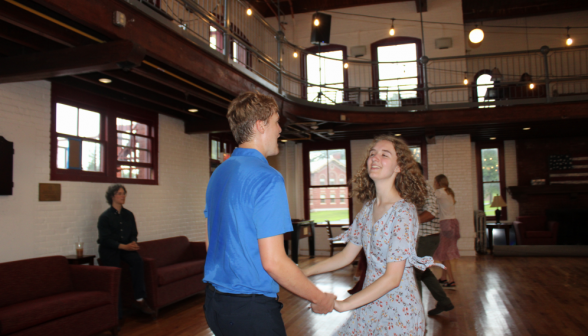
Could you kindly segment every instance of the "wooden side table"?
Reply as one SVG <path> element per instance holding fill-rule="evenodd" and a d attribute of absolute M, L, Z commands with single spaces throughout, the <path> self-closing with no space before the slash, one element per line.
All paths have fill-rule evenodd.
<path fill-rule="evenodd" d="M 94 261 L 95 255 L 84 255 L 80 258 L 79 258 L 75 255 L 67 255 L 69 256 L 65 256 L 68 261 L 69 264 L 78 265 L 86 264 L 93 265 L 94 265 Z"/>
<path fill-rule="evenodd" d="M 493 252 L 493 229 L 504 229 L 505 233 L 505 237 L 508 246 L 510 243 L 510 229 L 513 225 L 513 223 L 511 222 L 502 222 L 500 223 L 487 223 L 486 226 L 488 229 L 488 236 L 490 241 L 489 244 L 489 248 L 491 252 L 492 254 Z"/>

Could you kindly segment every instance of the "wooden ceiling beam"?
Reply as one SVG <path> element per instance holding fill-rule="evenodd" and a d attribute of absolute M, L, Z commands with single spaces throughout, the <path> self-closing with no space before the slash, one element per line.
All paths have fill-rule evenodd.
<path fill-rule="evenodd" d="M 213 133 L 220 133 L 231 132 L 229 124 L 226 118 L 224 120 L 212 121 L 202 121 L 190 120 L 185 122 L 185 133 L 190 134 Z"/>
<path fill-rule="evenodd" d="M 98 81 L 99 77 L 99 74 L 88 74 L 84 75 L 78 75 L 73 77 L 101 87 L 119 92 L 138 99 L 141 99 L 154 105 L 155 106 L 160 106 L 195 118 L 204 119 L 201 115 L 188 112 L 189 105 L 188 104 L 171 99 L 151 91 L 120 81 L 114 81 L 108 84 L 104 84 Z"/>
<path fill-rule="evenodd" d="M 133 72 L 118 70 L 104 72 L 105 77 L 109 77 L 132 84 L 139 87 L 175 100 L 183 103 L 189 106 L 224 117 L 226 113 L 225 111 L 217 106 L 195 98 L 184 92 L 176 89 L 171 86 L 157 82 Z"/>
<path fill-rule="evenodd" d="M 17 26 L 16 26 L 4 21 L 0 21 L 0 37 L 19 44 L 34 50 L 54 50 L 67 48 L 67 46 L 48 39 Z"/>
<path fill-rule="evenodd" d="M 5 21 L 11 24 L 19 27 L 63 45 L 71 47 L 93 43 L 95 42 L 79 34 L 65 28 L 57 24 L 47 20 L 41 19 L 37 16 L 5 1 L 0 1 L 0 20 Z M 85 3 L 80 3 L 80 5 L 84 5 Z M 108 22 L 109 22 L 113 19 L 111 18 Z"/>
<path fill-rule="evenodd" d="M 28 81 L 80 74 L 92 72 L 134 67 L 140 65 L 145 55 L 145 50 L 134 42 L 122 40 L 100 44 L 96 44 L 78 47 L 21 55 L 0 59 L 0 83 L 4 83 Z"/>

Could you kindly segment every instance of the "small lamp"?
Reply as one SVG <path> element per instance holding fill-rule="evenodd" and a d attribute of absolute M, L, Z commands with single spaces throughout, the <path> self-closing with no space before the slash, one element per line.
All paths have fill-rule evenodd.
<path fill-rule="evenodd" d="M 492 203 L 490 206 L 491 207 L 496 207 L 497 209 L 495 210 L 496 222 L 497 224 L 500 223 L 501 214 L 502 210 L 501 209 L 502 207 L 506 207 L 507 205 L 502 197 L 503 196 L 498 195 L 496 196 L 494 196 Z"/>

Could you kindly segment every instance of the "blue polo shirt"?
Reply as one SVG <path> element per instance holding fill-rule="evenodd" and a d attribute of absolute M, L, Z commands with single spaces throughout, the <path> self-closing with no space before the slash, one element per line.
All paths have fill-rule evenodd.
<path fill-rule="evenodd" d="M 204 282 L 211 283 L 218 291 L 237 294 L 262 294 L 269 297 L 276 297 L 280 287 L 263 268 L 259 252 L 258 239 L 279 235 L 293 230 L 283 176 L 269 165 L 265 157 L 258 151 L 254 149 L 237 148 L 229 159 L 220 165 L 211 176 L 206 193 L 206 206 L 204 214 L 208 221 L 208 232 L 209 246 L 205 266 Z"/>

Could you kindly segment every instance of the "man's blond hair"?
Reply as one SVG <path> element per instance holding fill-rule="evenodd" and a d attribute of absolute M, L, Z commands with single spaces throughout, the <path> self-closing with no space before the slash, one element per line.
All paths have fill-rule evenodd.
<path fill-rule="evenodd" d="M 228 109 L 227 118 L 229 122 L 230 128 L 236 141 L 239 145 L 252 140 L 254 132 L 255 123 L 260 120 L 267 124 L 270 118 L 273 114 L 278 112 L 278 106 L 274 98 L 257 92 L 245 92 L 236 97 L 231 103 Z"/>

